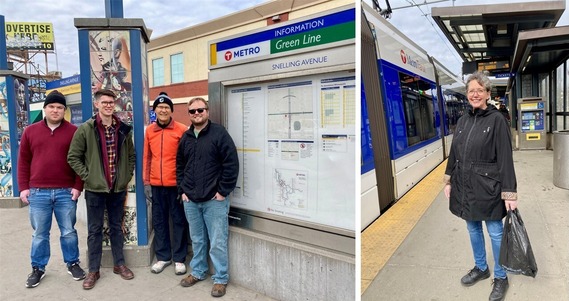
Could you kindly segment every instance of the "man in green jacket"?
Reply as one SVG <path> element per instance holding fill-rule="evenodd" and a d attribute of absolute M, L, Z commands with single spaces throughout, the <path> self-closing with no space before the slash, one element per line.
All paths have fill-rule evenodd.
<path fill-rule="evenodd" d="M 107 209 L 111 246 L 114 263 L 113 271 L 127 281 L 135 277 L 132 271 L 126 266 L 123 251 L 124 240 L 121 225 L 123 217 L 127 186 L 133 175 L 135 163 L 135 156 L 132 127 L 120 121 L 114 113 L 116 97 L 112 90 L 98 90 L 94 95 L 95 100 L 94 104 L 98 111 L 93 117 L 81 125 L 77 130 L 71 143 L 67 159 L 69 164 L 84 182 L 85 195 L 87 208 L 88 228 L 88 244 L 89 272 L 83 283 L 83 289 L 92 289 L 100 276 L 99 271 L 102 253 L 103 226 L 104 210 Z"/>

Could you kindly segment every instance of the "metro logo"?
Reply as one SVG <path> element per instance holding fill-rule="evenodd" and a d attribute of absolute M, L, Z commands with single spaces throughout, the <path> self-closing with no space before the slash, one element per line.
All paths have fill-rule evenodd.
<path fill-rule="evenodd" d="M 231 60 L 233 56 L 231 52 L 232 51 L 226 51 L 224 56 L 226 61 L 230 61 Z"/>
<path fill-rule="evenodd" d="M 224 57 L 225 61 L 230 62 L 228 61 L 240 59 L 246 57 L 253 56 L 257 55 L 261 53 L 261 47 L 259 46 L 251 46 L 249 47 L 243 48 L 235 50 L 228 50 L 224 53 Z"/>
<path fill-rule="evenodd" d="M 260 53 L 261 49 L 259 46 L 255 46 L 253 47 L 249 47 L 238 50 L 235 50 L 233 53 L 234 57 L 241 57 L 258 54 Z"/>
<path fill-rule="evenodd" d="M 403 63 L 403 64 L 407 64 L 423 72 L 426 72 L 426 67 L 417 59 L 415 59 L 411 56 L 406 54 L 402 48 L 400 51 L 400 53 L 401 59 Z"/>

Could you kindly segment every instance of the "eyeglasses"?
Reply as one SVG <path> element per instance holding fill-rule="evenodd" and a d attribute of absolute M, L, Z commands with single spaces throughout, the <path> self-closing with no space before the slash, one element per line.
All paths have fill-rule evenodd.
<path fill-rule="evenodd" d="M 468 91 L 468 94 L 471 95 L 477 94 L 480 95 L 484 93 L 485 91 L 486 93 L 486 90 L 480 89 L 476 90 L 472 90 Z"/>
<path fill-rule="evenodd" d="M 156 108 L 157 111 L 159 109 L 164 110 L 169 110 L 171 109 L 169 105 L 158 105 Z"/>
<path fill-rule="evenodd" d="M 103 101 L 99 103 L 103 106 L 112 106 L 116 103 L 114 102 Z"/>
<path fill-rule="evenodd" d="M 196 112 L 198 113 L 202 113 L 206 110 L 208 109 L 206 108 L 199 108 L 197 109 L 190 109 L 188 110 L 189 114 L 195 114 Z"/>

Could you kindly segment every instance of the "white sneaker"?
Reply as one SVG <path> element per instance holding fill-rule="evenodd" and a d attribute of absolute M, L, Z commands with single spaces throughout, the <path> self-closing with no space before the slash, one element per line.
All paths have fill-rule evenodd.
<path fill-rule="evenodd" d="M 186 268 L 185 264 L 180 262 L 176 262 L 175 265 L 175 274 L 178 275 L 182 275 L 186 273 Z"/>
<path fill-rule="evenodd" d="M 161 273 L 164 269 L 166 267 L 171 264 L 171 261 L 157 261 L 151 268 L 151 272 L 156 274 Z"/>

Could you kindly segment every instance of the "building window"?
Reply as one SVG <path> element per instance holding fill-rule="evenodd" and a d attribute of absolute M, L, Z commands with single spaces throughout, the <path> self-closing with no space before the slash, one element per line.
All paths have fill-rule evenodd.
<path fill-rule="evenodd" d="M 153 79 L 153 86 L 160 86 L 164 85 L 164 65 L 163 58 L 159 58 L 157 59 L 153 59 L 152 61 L 152 65 L 153 73 L 152 71 Z"/>
<path fill-rule="evenodd" d="M 170 59 L 171 69 L 171 83 L 178 83 L 183 82 L 184 78 L 183 61 L 183 57 L 182 53 L 177 54 L 171 55 Z"/>

